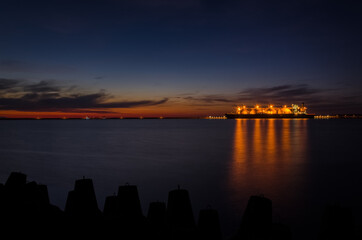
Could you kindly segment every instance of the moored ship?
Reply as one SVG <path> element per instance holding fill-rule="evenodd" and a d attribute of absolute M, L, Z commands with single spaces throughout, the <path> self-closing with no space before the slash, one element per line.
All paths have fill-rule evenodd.
<path fill-rule="evenodd" d="M 237 106 L 234 112 L 224 114 L 227 119 L 243 118 L 314 118 L 315 114 L 307 114 L 307 109 L 303 103 L 301 107 L 295 104 L 290 105 L 292 106 L 283 105 L 285 106 L 276 106 L 270 105 L 265 107 L 258 105 L 251 107 L 245 105 Z"/>

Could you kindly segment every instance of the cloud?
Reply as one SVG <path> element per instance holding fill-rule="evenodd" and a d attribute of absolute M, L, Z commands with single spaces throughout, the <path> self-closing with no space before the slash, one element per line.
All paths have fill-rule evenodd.
<path fill-rule="evenodd" d="M 38 83 L 27 85 L 24 86 L 24 91 L 28 91 L 40 93 L 38 92 L 59 92 L 61 89 L 61 87 L 57 86 L 56 87 L 52 81 L 48 81 L 44 80 Z"/>
<path fill-rule="evenodd" d="M 41 72 L 50 73 L 64 73 L 73 72 L 77 70 L 72 67 L 71 67 L 63 65 L 43 64 L 35 63 L 24 61 L 10 59 L 6 59 L 4 60 L 0 60 L 0 72 L 5 72 L 16 73 L 20 72 L 25 73 L 37 73 Z"/>
<path fill-rule="evenodd" d="M 199 102 L 203 104 L 207 104 L 224 103 L 229 103 L 236 102 L 234 101 L 236 100 L 231 97 L 227 97 L 221 94 L 215 94 L 211 95 L 195 96 L 188 96 L 180 97 L 186 100 L 195 102 Z"/>
<path fill-rule="evenodd" d="M 12 89 L 18 85 L 20 82 L 21 84 L 21 80 L 13 79 L 0 78 L 0 92 L 1 90 L 6 91 Z"/>
<path fill-rule="evenodd" d="M 167 102 L 168 100 L 168 98 L 164 98 L 164 99 L 156 101 L 150 100 L 132 101 L 115 102 L 107 103 L 102 103 L 98 104 L 98 107 L 101 108 L 128 108 L 142 106 L 151 106 L 160 105 Z"/>
<path fill-rule="evenodd" d="M 113 111 L 103 109 L 118 108 L 130 108 L 134 107 L 159 105 L 168 101 L 168 98 L 157 100 L 122 101 L 108 101 L 113 97 L 104 90 L 96 93 L 90 93 L 86 94 L 81 92 L 76 92 L 77 88 L 73 86 L 71 88 L 57 85 L 55 81 L 42 81 L 35 83 L 20 82 L 16 80 L 8 79 L 0 79 L 0 86 L 3 91 L 12 91 L 17 86 L 17 96 L 0 96 L 0 110 L 7 110 L 29 111 L 48 112 L 85 112 L 95 111 L 97 112 L 108 113 Z M 83 110 L 85 109 L 93 109 L 91 110 Z"/>
<path fill-rule="evenodd" d="M 115 113 L 119 114 L 120 113 L 115 111 L 109 110 L 102 110 L 86 109 L 68 109 L 67 108 L 66 113 L 83 113 L 88 114 L 92 113 L 101 114 L 110 114 Z"/>
<path fill-rule="evenodd" d="M 37 95 L 42 94 L 55 94 L 63 91 L 64 93 L 64 87 L 60 86 L 57 85 L 55 81 L 51 80 L 43 80 L 37 83 L 29 83 L 28 81 L 24 80 L 14 79 L 4 78 L 0 78 L 0 93 L 4 94 L 11 93 L 16 93 L 22 95 L 29 95 L 32 93 Z M 67 89 L 73 90 L 75 89 L 74 85 Z"/>
<path fill-rule="evenodd" d="M 281 85 L 270 87 L 250 88 L 242 91 L 237 94 L 236 100 L 241 101 L 260 103 L 273 103 L 277 104 L 278 103 L 283 104 L 288 103 L 292 101 L 306 101 L 325 91 L 320 89 L 312 88 L 307 84 L 300 84 L 296 85 Z"/>
<path fill-rule="evenodd" d="M 258 103 L 262 104 L 265 103 L 284 104 L 289 103 L 292 101 L 305 101 L 309 99 L 314 98 L 316 94 L 324 92 L 319 89 L 312 88 L 306 84 L 301 84 L 297 85 L 281 85 L 269 87 L 251 88 L 246 89 L 236 93 L 228 95 L 224 94 L 194 95 L 196 94 L 180 96 L 183 99 L 189 101 L 197 102 L 205 104 L 233 103 L 238 104 L 251 104 Z"/>

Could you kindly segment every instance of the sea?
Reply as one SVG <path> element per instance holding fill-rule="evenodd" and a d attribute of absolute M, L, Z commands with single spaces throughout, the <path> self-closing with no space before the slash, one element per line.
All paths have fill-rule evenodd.
<path fill-rule="evenodd" d="M 0 183 L 5 183 L 11 172 L 21 172 L 27 174 L 27 180 L 47 185 L 51 203 L 64 210 L 68 192 L 74 189 L 75 180 L 83 178 L 92 178 L 99 208 L 103 210 L 105 198 L 117 194 L 118 187 L 125 184 L 137 185 L 143 213 L 146 216 L 150 202 L 159 201 L 167 203 L 169 191 L 179 188 L 188 190 L 196 223 L 200 209 L 210 208 L 216 209 L 219 214 L 223 239 L 228 239 L 237 232 L 249 198 L 254 195 L 263 196 L 272 200 L 274 222 L 288 225 L 291 229 L 293 239 L 318 239 L 323 212 L 327 205 L 338 204 L 352 210 L 357 226 L 362 226 L 362 120 L 358 119 L 113 119 L 93 120 L 0 120 Z"/>

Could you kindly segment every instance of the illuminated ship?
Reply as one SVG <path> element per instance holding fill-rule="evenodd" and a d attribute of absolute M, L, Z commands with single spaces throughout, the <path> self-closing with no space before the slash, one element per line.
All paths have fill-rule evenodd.
<path fill-rule="evenodd" d="M 265 107 L 258 105 L 253 107 L 249 107 L 245 105 L 237 106 L 234 112 L 224 114 L 227 119 L 243 118 L 314 118 L 315 114 L 308 114 L 306 110 L 307 110 L 303 103 L 301 107 L 295 104 L 292 104 L 289 108 L 287 105 L 281 106 L 276 106 L 270 105 Z"/>

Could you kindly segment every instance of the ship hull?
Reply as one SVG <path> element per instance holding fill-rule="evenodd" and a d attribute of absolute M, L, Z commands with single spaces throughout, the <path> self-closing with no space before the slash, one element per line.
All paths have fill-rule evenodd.
<path fill-rule="evenodd" d="M 225 117 L 228 119 L 244 118 L 249 119 L 261 118 L 265 119 L 276 118 L 280 118 L 284 119 L 284 118 L 288 119 L 293 118 L 314 118 L 315 115 L 313 114 L 238 114 L 228 113 L 230 114 L 225 114 Z"/>

